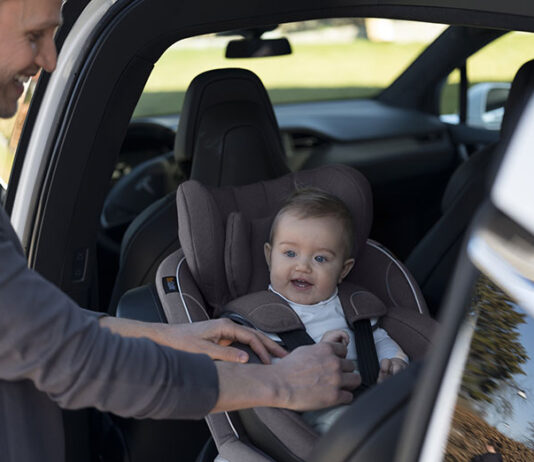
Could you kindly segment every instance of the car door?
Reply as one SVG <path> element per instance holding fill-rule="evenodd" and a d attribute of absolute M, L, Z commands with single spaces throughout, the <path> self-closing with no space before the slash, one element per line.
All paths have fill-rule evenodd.
<path fill-rule="evenodd" d="M 413 401 L 396 461 L 455 461 L 498 460 L 498 453 L 506 460 L 526 461 L 534 459 L 534 341 L 534 212 L 531 199 L 534 195 L 531 179 L 534 163 L 530 150 L 530 135 L 534 121 L 534 100 L 531 100 L 509 144 L 491 192 L 491 197 L 474 222 L 444 306 L 443 329 L 439 344 L 415 393 L 418 399 Z"/>

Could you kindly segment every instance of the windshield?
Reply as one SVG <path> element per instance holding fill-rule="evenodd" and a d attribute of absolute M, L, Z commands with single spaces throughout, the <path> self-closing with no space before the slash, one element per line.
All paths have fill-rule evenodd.
<path fill-rule="evenodd" d="M 224 55 L 227 42 L 240 37 L 235 35 L 211 35 L 196 37 L 180 41 L 168 49 L 157 62 L 135 111 L 134 117 L 180 113 L 185 91 L 193 78 L 202 72 L 216 68 L 237 67 L 249 69 L 258 75 L 266 87 L 273 104 L 340 99 L 373 97 L 392 83 L 421 52 L 432 41 L 441 33 L 446 26 L 418 22 L 371 18 L 367 19 L 333 19 L 284 24 L 273 31 L 265 33 L 263 38 L 287 37 L 293 50 L 291 55 L 272 57 L 237 59 L 226 59 Z"/>

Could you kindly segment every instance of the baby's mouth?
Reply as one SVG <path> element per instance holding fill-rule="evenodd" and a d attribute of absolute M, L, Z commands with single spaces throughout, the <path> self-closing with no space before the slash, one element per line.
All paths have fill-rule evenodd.
<path fill-rule="evenodd" d="M 292 285 L 293 285 L 299 288 L 307 288 L 312 286 L 314 284 L 312 284 L 305 280 L 301 279 L 294 279 L 292 280 L 291 281 Z"/>

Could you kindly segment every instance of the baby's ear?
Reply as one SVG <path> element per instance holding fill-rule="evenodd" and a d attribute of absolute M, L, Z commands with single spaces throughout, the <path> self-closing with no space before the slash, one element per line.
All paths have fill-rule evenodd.
<path fill-rule="evenodd" d="M 343 279 L 344 279 L 354 266 L 355 260 L 354 258 L 348 258 L 343 264 L 342 271 L 341 271 L 338 283 L 341 283 Z"/>
<path fill-rule="evenodd" d="M 271 255 L 272 249 L 272 248 L 269 242 L 266 242 L 264 245 L 264 253 L 267 265 L 270 270 Z"/>

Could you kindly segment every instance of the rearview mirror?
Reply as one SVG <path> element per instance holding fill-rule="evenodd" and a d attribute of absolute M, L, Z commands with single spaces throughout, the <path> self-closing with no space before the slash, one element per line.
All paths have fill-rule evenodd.
<path fill-rule="evenodd" d="M 268 39 L 264 39 L 257 37 L 253 37 L 229 41 L 225 53 L 226 58 L 248 58 L 261 57 L 278 56 L 291 54 L 292 50 L 289 42 L 286 38 Z"/>

